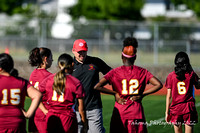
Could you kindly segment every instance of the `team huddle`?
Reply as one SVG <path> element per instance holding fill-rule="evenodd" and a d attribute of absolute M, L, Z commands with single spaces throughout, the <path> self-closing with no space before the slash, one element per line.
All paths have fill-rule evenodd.
<path fill-rule="evenodd" d="M 0 133 L 26 133 L 26 118 L 29 118 L 28 128 L 28 132 L 39 133 L 106 133 L 105 128 L 103 126 L 103 122 L 101 92 L 115 96 L 115 103 L 110 124 L 110 133 L 147 133 L 147 128 L 144 111 L 142 104 L 142 99 L 146 96 L 160 90 L 163 86 L 159 79 L 152 74 L 147 69 L 134 65 L 137 55 L 138 42 L 135 38 L 131 37 L 124 38 L 121 56 L 123 65 L 116 68 L 112 68 L 99 58 L 87 55 L 88 48 L 86 42 L 82 39 L 75 40 L 72 50 L 74 57 L 66 53 L 61 54 L 58 59 L 57 63 L 59 70 L 57 73 L 52 73 L 47 70 L 52 66 L 53 56 L 51 50 L 45 47 L 35 48 L 30 51 L 28 62 L 32 67 L 36 67 L 30 76 L 29 81 L 18 76 L 18 72 L 14 67 L 14 62 L 11 56 L 5 53 L 0 53 L 0 101 Z M 174 124 L 174 133 L 182 133 L 182 124 L 186 133 L 192 133 L 194 125 L 198 122 L 198 117 L 195 105 L 194 93 L 194 88 L 200 89 L 200 81 L 198 76 L 192 68 L 188 55 L 181 51 L 176 54 L 174 62 L 175 66 L 174 71 L 169 74 L 166 79 L 165 86 L 167 88 L 165 120 L 168 123 Z M 26 95 L 32 100 L 28 110 L 24 110 L 24 104 Z M 104 87 L 107 83 L 112 85 L 112 90 Z M 147 84 L 152 84 L 151 88 L 145 90 Z M 99 72 L 105 75 L 99 80 Z"/>

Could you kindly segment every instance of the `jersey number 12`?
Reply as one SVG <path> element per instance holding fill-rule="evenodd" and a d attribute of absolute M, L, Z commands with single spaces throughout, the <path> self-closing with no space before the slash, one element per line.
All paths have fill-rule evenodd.
<path fill-rule="evenodd" d="M 139 81 L 136 79 L 131 79 L 129 82 L 127 82 L 127 79 L 123 79 L 122 82 L 122 94 L 127 94 L 125 95 L 130 94 L 138 94 L 138 92 L 139 92 L 137 88 L 138 88 L 139 84 Z M 128 86 L 127 88 L 127 84 L 128 83 L 129 88 Z"/>

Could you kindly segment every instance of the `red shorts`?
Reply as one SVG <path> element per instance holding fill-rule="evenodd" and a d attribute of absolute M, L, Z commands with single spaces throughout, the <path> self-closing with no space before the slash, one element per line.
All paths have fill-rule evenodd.
<path fill-rule="evenodd" d="M 28 124 L 28 131 L 31 132 L 37 132 L 38 131 L 34 121 L 35 113 L 30 119 L 29 117 Z"/>
<path fill-rule="evenodd" d="M 193 124 L 198 123 L 198 116 L 197 112 L 192 112 L 190 113 L 189 113 L 181 115 L 176 115 L 170 114 L 170 118 L 172 118 L 170 120 L 172 124 L 177 125 L 184 124 L 191 125 L 195 125 Z"/>
<path fill-rule="evenodd" d="M 47 129 L 48 133 L 63 132 L 77 133 L 78 131 L 78 126 L 76 117 L 73 117 L 66 115 L 50 112 L 49 111 L 46 117 L 47 127 Z"/>
<path fill-rule="evenodd" d="M 118 115 L 114 113 L 112 116 L 110 126 L 110 133 L 118 133 L 116 132 L 125 133 L 147 133 L 147 127 L 145 119 L 130 119 L 126 118 L 122 119 L 118 113 Z"/>
<path fill-rule="evenodd" d="M 17 128 L 8 128 L 10 129 L 4 128 L 0 128 L 0 133 L 26 133 L 26 129 L 24 128 L 25 129 Z"/>
<path fill-rule="evenodd" d="M 38 108 L 35 114 L 34 121 L 35 124 L 39 133 L 46 133 L 46 115 Z"/>

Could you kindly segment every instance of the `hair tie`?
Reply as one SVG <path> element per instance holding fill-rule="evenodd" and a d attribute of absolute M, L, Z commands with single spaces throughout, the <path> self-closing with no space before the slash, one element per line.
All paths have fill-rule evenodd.
<path fill-rule="evenodd" d="M 127 55 L 122 52 L 122 55 L 127 58 L 131 58 L 135 57 L 136 54 L 135 54 L 131 56 L 132 55 Z"/>

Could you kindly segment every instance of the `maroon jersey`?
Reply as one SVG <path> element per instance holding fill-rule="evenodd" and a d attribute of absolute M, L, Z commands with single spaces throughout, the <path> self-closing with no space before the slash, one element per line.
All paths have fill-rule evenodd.
<path fill-rule="evenodd" d="M 34 70 L 31 74 L 29 80 L 32 85 L 34 85 L 35 88 L 38 88 L 39 85 L 42 81 L 43 80 L 50 75 L 52 74 L 45 69 L 34 69 Z M 43 97 L 42 95 L 42 101 L 45 106 L 46 104 L 46 102 L 47 100 L 45 92 L 42 93 Z"/>
<path fill-rule="evenodd" d="M 172 102 L 170 106 L 170 113 L 178 115 L 187 114 L 185 113 L 191 112 L 196 110 L 195 107 L 195 100 L 193 95 L 194 93 L 194 86 L 198 81 L 199 78 L 198 78 L 197 74 L 193 71 L 190 73 L 186 73 L 185 75 L 186 79 L 182 81 L 181 81 L 176 78 L 178 76 L 175 74 L 175 70 L 168 75 L 168 76 L 165 83 L 166 88 L 171 89 L 172 97 Z"/>
<path fill-rule="evenodd" d="M 27 87 L 28 89 L 31 85 L 28 81 L 22 78 L 17 78 L 10 76 L 6 76 L 0 75 L 0 101 L 1 99 L 0 106 L 0 128 L 16 128 L 21 127 L 24 123 L 25 118 L 21 110 L 22 108 L 23 110 L 24 106 L 25 97 L 27 94 Z"/>
<path fill-rule="evenodd" d="M 86 95 L 85 94 L 83 90 L 83 87 L 79 80 L 74 77 L 70 75 L 66 75 L 66 81 L 65 90 L 62 95 L 58 95 L 52 88 L 53 87 L 54 79 L 55 74 L 52 74 L 43 81 L 39 86 L 39 90 L 42 92 L 46 91 L 48 95 L 48 101 L 50 108 L 49 106 L 49 111 L 53 111 L 52 112 L 65 114 L 70 116 L 75 117 L 75 114 L 72 108 L 73 104 L 74 105 L 76 97 L 77 98 L 82 98 Z"/>
<path fill-rule="evenodd" d="M 142 104 L 141 102 L 131 101 L 130 98 L 131 96 L 139 94 L 142 94 L 145 89 L 146 85 L 148 82 L 153 76 L 150 72 L 143 68 L 136 66 L 132 65 L 134 66 L 121 66 L 117 68 L 113 69 L 104 76 L 104 77 L 112 86 L 113 90 L 119 93 L 120 97 L 127 99 L 127 103 L 125 105 L 117 104 L 119 103 L 115 102 L 115 108 L 117 108 L 122 118 L 137 119 L 144 119 L 144 116 Z"/>
<path fill-rule="evenodd" d="M 42 110 L 38 108 L 35 113 L 34 117 L 31 117 L 29 120 L 29 132 L 33 132 L 38 131 L 41 133 L 47 132 L 46 131 L 46 126 L 44 126 L 44 123 L 46 123 L 46 118 L 45 114 L 41 111 Z M 40 83 L 47 77 L 52 74 L 45 69 L 34 69 L 34 70 L 31 74 L 29 80 L 31 84 L 33 84 L 35 88 L 38 88 Z M 45 92 L 43 92 L 42 95 L 43 95 L 42 98 L 42 102 L 47 109 L 48 109 L 47 98 L 47 96 Z"/>

